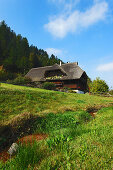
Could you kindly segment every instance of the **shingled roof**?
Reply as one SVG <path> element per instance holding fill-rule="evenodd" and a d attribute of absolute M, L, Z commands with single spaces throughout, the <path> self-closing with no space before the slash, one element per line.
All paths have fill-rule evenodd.
<path fill-rule="evenodd" d="M 54 70 L 58 71 L 56 70 L 61 70 L 62 73 L 64 73 L 64 76 L 59 79 L 61 80 L 65 80 L 76 79 L 80 79 L 80 78 L 85 71 L 84 71 L 80 68 L 76 62 L 72 63 L 70 63 L 62 64 L 61 66 L 57 64 L 52 65 L 54 66 L 49 66 L 43 67 L 33 68 L 27 73 L 25 77 L 27 77 L 31 78 L 32 81 L 46 81 L 45 74 L 46 71 Z"/>

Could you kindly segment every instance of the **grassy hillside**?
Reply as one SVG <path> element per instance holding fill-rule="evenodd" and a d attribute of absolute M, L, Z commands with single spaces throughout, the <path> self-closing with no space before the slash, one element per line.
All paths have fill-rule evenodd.
<path fill-rule="evenodd" d="M 64 93 L 47 90 L 33 88 L 18 86 L 6 84 L 1 84 L 0 89 L 0 123 L 5 123 L 5 124 L 10 121 L 16 116 L 22 114 L 28 114 L 43 115 L 49 113 L 64 113 L 65 111 L 69 111 L 86 110 L 92 108 L 98 108 L 104 106 L 108 106 L 113 103 L 113 98 L 90 96 L 89 94 L 82 95 L 80 94 Z"/>
<path fill-rule="evenodd" d="M 113 106 L 102 108 L 102 106 L 110 106 L 113 102 L 113 98 L 91 96 L 88 94 L 83 95 L 79 94 L 64 93 L 24 87 L 16 86 L 5 84 L 1 84 L 0 91 L 0 112 L 2 126 L 6 126 L 8 124 L 14 126 L 15 130 L 21 130 L 19 127 L 25 125 L 25 119 L 32 119 L 28 124 L 27 122 L 27 127 L 31 129 L 30 134 L 47 134 L 48 138 L 42 141 L 37 141 L 32 144 L 25 145 L 19 144 L 19 149 L 15 156 L 9 161 L 4 164 L 2 161 L 0 164 L 0 169 L 10 170 L 27 169 L 41 169 L 41 170 L 45 169 L 49 170 L 58 169 L 95 169 L 110 169 L 112 170 L 113 166 L 112 149 L 113 151 L 113 122 Z M 101 108 L 97 113 L 94 119 L 88 112 L 100 108 Z"/>

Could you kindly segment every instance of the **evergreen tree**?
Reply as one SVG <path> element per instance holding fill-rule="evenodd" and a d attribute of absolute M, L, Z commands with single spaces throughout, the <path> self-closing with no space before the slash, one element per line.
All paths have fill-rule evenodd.
<path fill-rule="evenodd" d="M 57 63 L 59 64 L 59 59 L 53 55 L 52 54 L 50 58 L 46 51 L 42 50 L 44 49 L 39 49 L 36 47 L 32 45 L 30 47 L 27 38 L 24 37 L 24 38 L 19 34 L 20 35 L 16 35 L 14 31 L 13 31 L 6 25 L 5 21 L 2 21 L 0 24 L 0 65 L 3 65 L 6 70 L 10 72 L 20 73 L 24 73 L 28 71 L 32 68 L 35 67 L 45 66 L 50 65 Z"/>

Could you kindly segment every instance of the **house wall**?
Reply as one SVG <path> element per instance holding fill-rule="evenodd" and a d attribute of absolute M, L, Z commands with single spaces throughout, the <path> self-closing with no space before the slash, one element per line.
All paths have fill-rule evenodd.
<path fill-rule="evenodd" d="M 86 91 L 86 81 L 84 81 L 80 79 L 76 80 L 65 80 L 59 81 L 61 80 L 57 81 L 59 80 L 54 81 L 56 80 L 50 81 L 54 83 L 55 83 L 58 88 L 64 88 L 65 87 L 78 90 L 85 91 Z"/>
<path fill-rule="evenodd" d="M 74 80 L 64 80 L 60 81 L 56 80 L 55 82 L 55 80 L 51 80 L 51 82 L 55 83 L 58 88 L 64 88 L 65 87 L 73 89 L 78 89 L 78 81 Z"/>
<path fill-rule="evenodd" d="M 79 80 L 79 81 L 81 88 L 82 89 L 84 90 L 82 91 L 87 91 L 87 77 L 86 73 L 84 73 Z"/>
<path fill-rule="evenodd" d="M 63 82 L 63 86 L 69 88 L 73 89 L 77 89 L 78 85 L 78 81 L 76 80 L 66 80 Z"/>
<path fill-rule="evenodd" d="M 64 84 L 64 87 L 75 89 L 77 88 L 77 84 Z"/>

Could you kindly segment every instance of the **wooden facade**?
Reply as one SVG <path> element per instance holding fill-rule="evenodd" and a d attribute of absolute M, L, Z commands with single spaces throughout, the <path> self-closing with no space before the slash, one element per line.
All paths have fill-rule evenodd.
<path fill-rule="evenodd" d="M 60 89 L 61 88 L 65 88 L 63 87 L 69 88 L 75 90 L 77 90 L 86 91 L 87 87 L 87 76 L 85 72 L 83 74 L 80 79 L 76 79 L 72 80 L 73 79 L 65 80 L 60 80 L 64 77 L 62 76 L 65 76 L 65 72 L 64 74 L 61 70 L 49 70 L 45 72 L 45 77 L 46 81 L 51 82 L 53 82 L 56 86 L 56 87 Z"/>
<path fill-rule="evenodd" d="M 56 80 L 51 80 L 47 82 L 53 82 L 56 86 L 56 87 L 60 89 L 61 87 L 61 89 L 65 87 L 68 88 L 75 90 L 77 90 L 86 91 L 87 87 L 87 82 L 82 82 L 82 80 L 77 79 L 79 80 L 61 80 L 63 81 L 59 80 L 54 81 Z"/>

